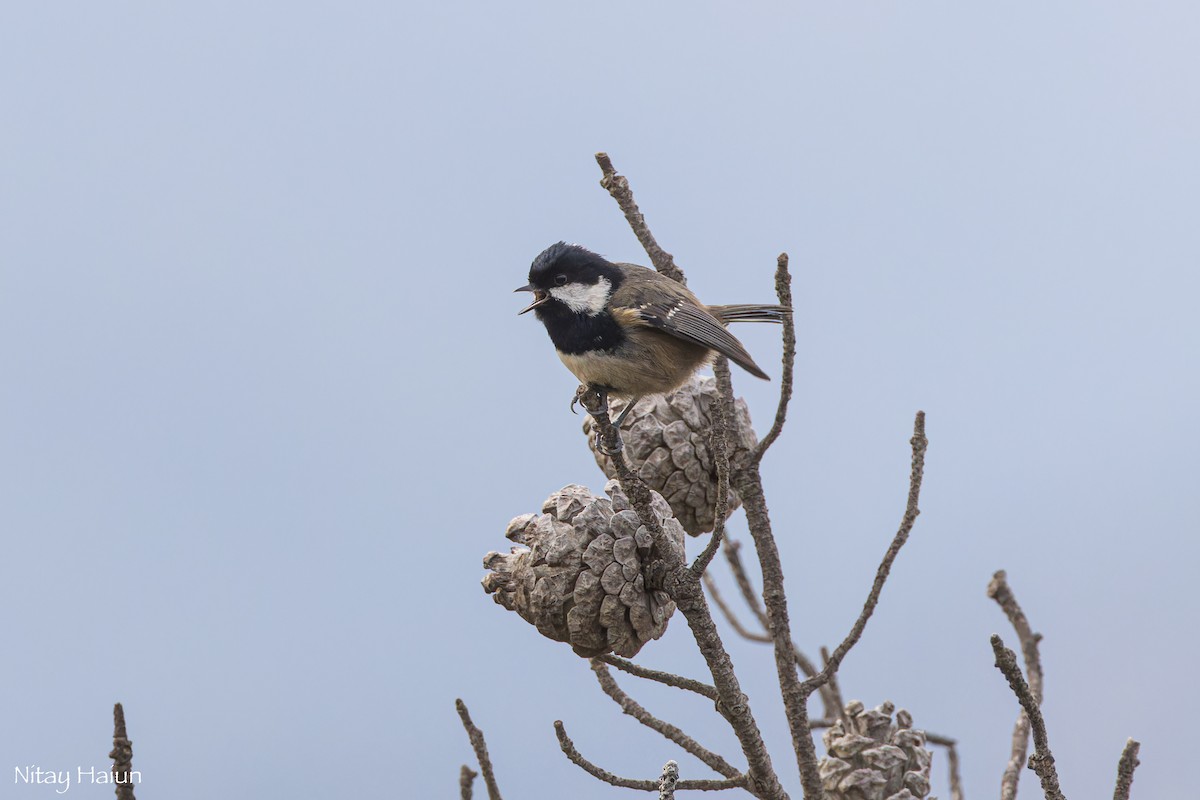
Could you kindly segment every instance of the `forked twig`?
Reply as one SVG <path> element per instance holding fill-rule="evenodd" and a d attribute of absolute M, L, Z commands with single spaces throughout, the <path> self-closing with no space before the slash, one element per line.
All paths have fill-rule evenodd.
<path fill-rule="evenodd" d="M 621 707 L 622 711 L 650 729 L 655 731 L 676 744 L 715 771 L 727 778 L 733 778 L 741 775 L 740 771 L 728 763 L 724 758 L 702 746 L 694 739 L 677 727 L 655 717 L 621 689 L 607 669 L 604 663 L 597 659 L 591 659 L 591 667 L 596 675 L 602 690 Z"/>
<path fill-rule="evenodd" d="M 994 575 L 987 588 L 987 595 L 998 603 L 1017 633 L 1025 664 L 1025 670 L 1033 699 L 1040 707 L 1044 694 L 1044 674 L 1040 661 L 1039 646 L 1042 636 L 1033 631 L 1027 617 L 1018 603 L 1007 581 L 1005 570 L 999 570 Z M 1015 800 L 1021 773 L 1025 765 L 1030 732 L 1030 721 L 1023 707 L 1018 713 L 1012 737 L 1011 754 L 1001 779 L 1001 800 Z"/>
<path fill-rule="evenodd" d="M 996 667 L 1002 672 L 1027 715 L 1031 726 L 1035 750 L 1029 758 L 1029 765 L 1039 777 L 1046 800 L 1065 800 L 1060 788 L 1053 755 L 1050 751 L 1045 723 L 1037 701 L 1021 673 L 1013 651 L 1005 647 L 1000 636 L 993 634 L 990 639 L 996 660 Z"/>
<path fill-rule="evenodd" d="M 463 725 L 468 735 L 483 775 L 488 794 L 489 800 L 501 800 L 501 795 L 495 777 L 483 732 L 472 722 L 466 704 L 460 699 L 456 699 L 455 705 Z M 460 785 L 463 776 L 460 772 Z"/>
<path fill-rule="evenodd" d="M 555 721 L 554 728 L 562 751 L 570 761 L 601 781 L 617 787 L 645 791 L 660 791 L 660 780 L 641 780 L 622 777 L 603 769 L 583 757 L 567 734 L 562 721 Z M 675 789 L 711 791 L 739 788 L 746 784 L 746 776 L 737 779 L 715 780 L 678 780 L 675 784 Z"/>

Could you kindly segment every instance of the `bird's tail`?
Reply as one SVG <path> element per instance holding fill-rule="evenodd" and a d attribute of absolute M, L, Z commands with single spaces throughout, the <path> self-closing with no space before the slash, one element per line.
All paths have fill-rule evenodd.
<path fill-rule="evenodd" d="M 792 309 L 786 306 L 778 305 L 744 304 L 736 304 L 734 305 L 722 305 L 708 306 L 709 311 L 717 317 L 722 323 L 737 322 L 761 322 L 782 323 L 786 317 L 792 314 Z"/>

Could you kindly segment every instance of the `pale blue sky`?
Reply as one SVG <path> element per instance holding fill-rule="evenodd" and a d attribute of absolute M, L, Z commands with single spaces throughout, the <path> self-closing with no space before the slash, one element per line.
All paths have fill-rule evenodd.
<path fill-rule="evenodd" d="M 606 149 L 631 182 L 655 232 L 709 302 L 770 301 L 775 254 L 791 252 L 799 343 L 797 395 L 786 435 L 767 460 L 767 490 L 785 564 L 797 640 L 812 653 L 848 630 L 904 507 L 912 413 L 926 410 L 930 442 L 922 515 L 864 638 L 841 673 L 846 696 L 909 707 L 919 725 L 959 738 L 968 798 L 995 797 L 1018 706 L 992 664 L 989 633 L 1016 640 L 984 590 L 994 569 L 1004 568 L 1044 642 L 1047 723 L 1068 797 L 1108 794 L 1126 736 L 1144 742 L 1134 797 L 1180 797 L 1196 714 L 1198 532 L 1200 164 L 1200 11 L 1193 2 L 991 5 L 952 3 L 443 3 L 8 3 L 0 13 L 0 511 L 6 726 L 0 736 L 0 787 L 14 766 L 106 765 L 112 702 L 125 702 L 144 797 L 450 797 L 470 750 L 452 704 L 461 695 L 486 733 L 506 797 L 620 797 L 561 758 L 551 724 L 561 717 L 584 752 L 615 772 L 650 778 L 671 757 L 689 778 L 710 773 L 619 713 L 579 658 L 492 603 L 478 587 L 483 553 L 505 547 L 504 525 L 568 482 L 603 485 L 567 404 L 575 383 L 512 291 L 545 245 L 566 238 L 621 260 L 646 261 L 599 179 L 592 153 Z M 768 651 L 730 637 L 729 646 L 793 797 L 800 796 Z M 740 763 L 733 737 L 703 702 L 621 680 L 643 703 Z M 680 619 L 639 660 L 699 677 L 704 668 Z M 772 414 L 776 386 L 734 375 L 761 429 Z M 741 329 L 755 359 L 778 375 L 777 329 Z M 2 796 L 50 797 L 52 788 L 16 786 Z M 73 786 L 69 798 L 110 796 L 106 787 Z M 935 793 L 948 797 L 942 753 L 936 755 Z"/>

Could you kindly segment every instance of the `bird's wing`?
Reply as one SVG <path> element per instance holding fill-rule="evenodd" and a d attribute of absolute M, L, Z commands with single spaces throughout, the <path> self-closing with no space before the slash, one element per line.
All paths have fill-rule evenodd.
<path fill-rule="evenodd" d="M 755 376 L 769 380 L 768 376 L 758 367 L 740 342 L 733 336 L 715 316 L 686 298 L 675 298 L 662 302 L 646 302 L 620 309 L 629 321 L 657 329 L 676 337 L 714 350 L 730 359 Z"/>

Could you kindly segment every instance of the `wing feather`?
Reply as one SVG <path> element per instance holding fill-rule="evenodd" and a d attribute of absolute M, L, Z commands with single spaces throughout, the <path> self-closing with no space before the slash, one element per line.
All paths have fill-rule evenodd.
<path fill-rule="evenodd" d="M 644 303 L 631 309 L 642 323 L 676 337 L 711 349 L 727 357 L 755 376 L 765 379 L 770 379 L 755 363 L 744 347 L 712 313 L 683 298 L 665 303 Z"/>

